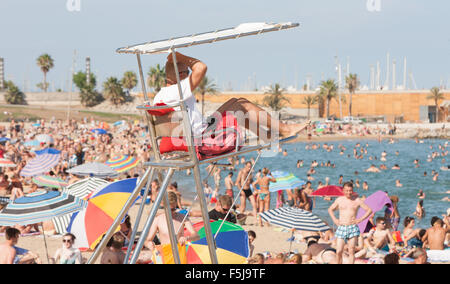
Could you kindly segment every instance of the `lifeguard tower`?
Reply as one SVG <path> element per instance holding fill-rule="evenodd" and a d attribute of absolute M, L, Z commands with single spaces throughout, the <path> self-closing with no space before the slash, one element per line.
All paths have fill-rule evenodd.
<path fill-rule="evenodd" d="M 173 225 L 170 207 L 168 200 L 167 188 L 175 171 L 192 169 L 197 195 L 200 205 L 211 263 L 218 264 L 215 241 L 210 225 L 207 208 L 207 203 L 201 181 L 200 164 L 215 164 L 220 160 L 226 159 L 247 153 L 258 151 L 258 160 L 261 154 L 261 150 L 292 140 L 295 136 L 258 145 L 246 145 L 236 130 L 226 128 L 207 133 L 214 136 L 227 131 L 236 136 L 234 148 L 217 156 L 199 157 L 197 139 L 203 139 L 199 137 L 194 137 L 186 105 L 183 97 L 177 65 L 175 51 L 180 48 L 254 35 L 298 27 L 298 23 L 288 23 L 250 23 L 242 24 L 234 28 L 220 30 L 140 44 L 117 49 L 117 53 L 125 53 L 136 54 L 142 90 L 146 102 L 137 108 L 144 111 L 148 125 L 148 130 L 153 153 L 153 160 L 144 164 L 147 168 L 144 174 L 140 179 L 134 191 L 87 263 L 94 263 L 134 202 L 138 197 L 144 187 L 143 200 L 147 198 L 150 187 L 150 182 L 156 177 L 163 182 L 149 214 L 146 218 L 145 224 L 134 250 L 129 246 L 124 263 L 136 263 L 157 212 L 163 202 L 171 243 L 172 250 L 175 263 L 180 263 L 176 234 L 177 233 Z M 179 102 L 169 105 L 157 105 L 149 103 L 141 61 L 141 54 L 157 54 L 159 53 L 172 53 L 179 94 Z M 171 153 L 169 157 L 160 153 L 160 141 L 165 137 L 171 137 L 168 126 L 177 122 L 182 129 L 182 136 L 187 146 L 187 152 L 177 153 Z M 134 243 L 138 226 L 143 216 L 145 202 L 141 202 L 130 240 L 130 244 Z"/>

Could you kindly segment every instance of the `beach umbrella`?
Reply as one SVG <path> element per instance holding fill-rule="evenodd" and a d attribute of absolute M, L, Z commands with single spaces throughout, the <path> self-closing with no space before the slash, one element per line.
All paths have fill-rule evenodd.
<path fill-rule="evenodd" d="M 0 140 L 1 145 L 2 144 L 7 143 L 5 142 L 12 140 L 9 138 L 5 137 L 1 137 Z"/>
<path fill-rule="evenodd" d="M 90 131 L 96 134 L 107 134 L 107 131 L 106 130 L 101 128 L 96 128 L 98 129 L 93 129 Z"/>
<path fill-rule="evenodd" d="M 67 182 L 62 179 L 56 177 L 44 175 L 40 175 L 40 176 L 33 177 L 32 181 L 36 184 L 42 187 L 44 187 L 55 188 L 60 189 L 64 187 L 68 186 L 68 182 Z"/>
<path fill-rule="evenodd" d="M 225 221 L 220 220 L 210 223 L 213 234 L 214 236 L 220 228 L 220 232 L 216 236 L 215 240 L 217 248 L 216 251 L 219 264 L 241 264 L 245 263 L 250 254 L 249 247 L 248 234 L 241 226 Z M 211 264 L 204 227 L 204 225 L 198 232 L 200 239 L 188 245 L 187 250 L 187 258 L 188 264 Z M 223 223 L 221 228 L 222 221 Z"/>
<path fill-rule="evenodd" d="M 77 197 L 82 199 L 86 199 L 93 193 L 99 190 L 109 184 L 111 183 L 101 178 L 90 177 L 79 181 L 70 185 L 63 189 L 63 192 Z M 55 230 L 58 234 L 63 234 L 67 232 L 67 227 L 69 226 L 72 214 L 62 216 L 52 219 Z"/>
<path fill-rule="evenodd" d="M 376 192 L 369 196 L 364 200 L 364 203 L 375 213 L 381 210 L 382 210 L 386 205 L 388 209 L 392 211 L 392 202 L 389 197 L 387 193 L 383 191 L 376 191 Z M 359 228 L 361 233 L 365 233 L 366 229 L 370 216 L 364 220 L 360 223 L 358 225 Z M 361 206 L 358 210 L 356 218 L 361 218 L 366 212 Z"/>
<path fill-rule="evenodd" d="M 82 210 L 87 204 L 87 202 L 74 196 L 57 191 L 39 191 L 14 200 L 7 205 L 0 213 L 0 226 L 5 226 L 26 225 L 38 223 L 49 220 L 56 217 Z"/>
<path fill-rule="evenodd" d="M 330 186 L 325 186 L 319 189 L 318 189 L 311 194 L 311 196 L 322 196 L 335 197 L 344 196 L 343 190 L 342 187 L 333 185 L 328 185 Z"/>
<path fill-rule="evenodd" d="M 46 150 L 36 151 L 37 156 L 26 164 L 26 166 L 21 170 L 20 175 L 28 177 L 39 175 L 43 175 L 41 174 L 48 172 L 55 166 L 59 163 L 60 157 L 59 151 L 52 149 L 44 149 Z"/>
<path fill-rule="evenodd" d="M 123 124 L 126 122 L 123 120 L 119 120 L 121 121 L 117 121 L 113 123 L 113 126 L 117 127 L 118 126 Z"/>
<path fill-rule="evenodd" d="M 23 143 L 24 146 L 29 147 L 36 147 L 40 145 L 40 142 L 37 140 L 29 140 L 31 141 L 27 141 Z"/>
<path fill-rule="evenodd" d="M 92 163 L 88 163 L 77 166 L 72 168 L 73 169 L 68 170 L 68 173 L 81 176 L 86 176 L 102 178 L 112 177 L 116 177 L 119 175 L 118 174 L 114 169 L 107 165 L 100 163 L 94 162 Z"/>
<path fill-rule="evenodd" d="M 298 178 L 291 173 L 280 171 L 274 171 L 273 173 L 272 171 L 272 176 L 276 179 L 276 183 L 270 182 L 269 187 L 269 191 L 272 192 L 276 192 L 280 190 L 283 190 L 299 188 L 306 183 L 306 182 Z"/>
<path fill-rule="evenodd" d="M 0 158 L 0 167 L 16 167 L 17 165 L 11 161 L 7 159 L 3 158 Z"/>
<path fill-rule="evenodd" d="M 87 207 L 83 210 L 72 215 L 67 231 L 72 233 L 77 236 L 77 246 L 80 248 L 89 248 L 94 249 L 96 245 L 100 242 L 103 236 L 111 226 L 135 188 L 137 179 L 135 178 L 118 181 L 108 184 L 97 192 L 90 198 L 89 198 Z"/>
<path fill-rule="evenodd" d="M 259 214 L 262 219 L 267 222 L 284 228 L 291 229 L 316 232 L 321 232 L 326 231 L 330 229 L 321 219 L 312 213 L 308 211 L 299 208 L 289 207 L 280 207 L 282 208 L 273 209 Z"/>
<path fill-rule="evenodd" d="M 46 134 L 40 134 L 35 137 L 35 140 L 39 141 L 41 143 L 47 143 L 49 144 L 54 143 L 54 140 L 50 135 Z"/>
<path fill-rule="evenodd" d="M 109 124 L 105 122 L 101 122 L 100 124 L 99 122 L 98 128 L 103 129 L 109 129 Z"/>
<path fill-rule="evenodd" d="M 114 158 L 110 159 L 105 162 L 105 164 L 109 166 L 113 169 L 118 173 L 125 172 L 137 166 L 138 162 L 138 160 L 132 156 L 122 155 L 123 156 L 118 156 Z"/>
<path fill-rule="evenodd" d="M 92 177 L 90 177 L 76 182 L 67 186 L 63 191 L 71 195 L 75 196 L 79 198 L 85 199 L 94 192 L 95 192 L 109 184 L 111 183 L 103 179 Z"/>

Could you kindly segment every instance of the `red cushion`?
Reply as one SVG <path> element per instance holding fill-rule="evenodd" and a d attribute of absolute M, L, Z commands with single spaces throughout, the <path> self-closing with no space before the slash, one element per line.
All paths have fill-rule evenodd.
<path fill-rule="evenodd" d="M 184 140 L 185 139 L 174 137 L 162 137 L 160 144 L 160 153 L 162 154 L 171 152 L 176 151 L 181 151 L 186 152 L 189 150 L 188 149 Z"/>
<path fill-rule="evenodd" d="M 227 131 L 222 132 L 217 135 L 212 135 L 207 137 L 203 137 L 202 141 L 196 145 L 197 156 L 201 160 L 211 157 L 218 156 L 235 150 L 236 145 L 235 145 L 237 138 L 240 134 L 236 118 L 232 115 L 227 115 L 224 113 L 221 117 L 217 117 L 217 121 L 216 125 L 212 126 L 214 128 L 209 130 L 220 130 L 230 128 L 239 132 Z M 188 148 L 185 141 L 182 137 L 163 137 L 160 144 L 160 153 L 162 154 L 177 151 L 187 152 Z"/>
<path fill-rule="evenodd" d="M 174 111 L 174 109 L 172 108 L 168 108 L 166 109 L 148 110 L 147 111 L 149 114 L 157 116 L 162 116 L 169 113 Z M 163 103 L 156 103 L 155 106 L 164 106 L 167 104 Z M 146 107 L 149 107 L 149 105 L 146 105 Z"/>

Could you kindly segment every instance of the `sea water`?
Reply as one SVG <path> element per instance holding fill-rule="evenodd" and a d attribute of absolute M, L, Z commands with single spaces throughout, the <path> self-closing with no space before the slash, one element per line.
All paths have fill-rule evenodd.
<path fill-rule="evenodd" d="M 287 144 L 282 145 L 282 149 L 287 151 L 287 157 L 280 153 L 273 157 L 267 158 L 261 157 L 255 167 L 255 173 L 265 167 L 272 171 L 284 171 L 292 173 L 299 178 L 306 181 L 306 175 L 313 160 L 318 162 L 319 166 L 315 168 L 316 172 L 313 176 L 312 187 L 316 189 L 319 181 L 325 184 L 325 178 L 329 177 L 330 185 L 338 185 L 339 176 L 343 175 L 344 181 L 359 180 L 361 188 L 353 187 L 360 196 L 365 195 L 366 197 L 379 190 L 385 191 L 390 195 L 397 195 L 399 199 L 398 208 L 401 220 L 399 229 L 403 229 L 403 221 L 406 216 L 415 217 L 416 221 L 416 228 L 429 228 L 432 216 L 443 217 L 450 203 L 441 199 L 447 196 L 446 191 L 450 190 L 450 171 L 444 171 L 439 168 L 450 164 L 450 155 L 435 158 L 432 162 L 427 162 L 428 155 L 435 151 L 439 153 L 438 144 L 443 145 L 447 140 L 425 140 L 421 143 L 417 143 L 413 140 L 403 139 L 389 145 L 389 140 L 384 140 L 380 143 L 376 140 L 348 140 L 321 142 L 314 143 L 334 145 L 334 151 L 328 152 L 322 148 L 315 150 L 305 150 L 305 146 L 313 144 L 304 142 Z M 193 199 L 196 195 L 193 175 L 187 176 L 185 172 L 181 172 L 174 175 L 173 181 L 177 181 L 181 192 L 186 198 Z M 326 201 L 317 196 L 313 213 L 333 225 L 327 210 L 332 201 Z M 413 215 L 418 201 L 417 194 L 421 188 L 427 196 L 424 200 L 425 217 L 420 219 Z M 362 159 L 355 159 L 352 154 L 356 143 L 360 143 L 365 149 L 368 143 L 367 152 Z M 364 172 L 373 164 L 378 167 L 382 164 L 387 165 L 387 170 L 383 170 L 379 173 Z M 224 179 L 229 171 L 222 170 L 219 194 L 225 194 Z M 277 193 L 271 193 L 271 209 L 275 208 Z M 433 169 L 439 173 L 438 181 L 433 181 L 431 173 Z M 256 159 L 257 153 L 244 154 L 246 161 L 252 158 Z M 326 164 L 329 160 L 336 168 L 320 166 L 322 162 Z M 233 180 L 237 178 L 238 171 L 244 166 L 240 164 L 234 172 Z M 380 161 L 381 154 L 384 150 L 387 154 L 386 161 Z M 369 186 L 369 191 L 362 190 L 362 185 L 365 180 Z M 340 155 L 339 145 L 345 146 L 346 150 L 343 155 Z M 208 180 L 210 186 L 214 189 L 214 180 L 211 175 Z M 297 168 L 297 160 L 303 160 L 303 167 Z M 201 172 L 203 180 L 207 175 L 203 165 Z M 396 178 L 400 180 L 402 187 L 396 187 L 395 182 Z M 419 159 L 419 167 L 415 168 L 414 159 Z M 396 164 L 400 165 L 400 170 L 390 169 Z M 374 216 L 383 216 L 385 212 L 381 211 Z M 369 160 L 370 156 L 376 156 L 377 160 Z M 249 200 L 247 202 L 247 210 L 251 209 Z M 234 188 L 235 196 L 239 189 Z M 441 163 L 444 157 L 446 163 Z M 359 153 L 360 148 L 356 148 Z M 424 177 L 424 172 L 428 173 Z"/>

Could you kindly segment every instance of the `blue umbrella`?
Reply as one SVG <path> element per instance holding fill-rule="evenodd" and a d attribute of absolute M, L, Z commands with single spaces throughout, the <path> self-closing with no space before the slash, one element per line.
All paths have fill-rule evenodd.
<path fill-rule="evenodd" d="M 99 128 L 95 129 L 93 129 L 90 131 L 96 134 L 107 134 L 107 131 L 103 129 Z"/>
<path fill-rule="evenodd" d="M 27 163 L 20 173 L 20 175 L 28 177 L 39 175 L 49 172 L 52 168 L 58 164 L 60 159 L 60 151 L 54 149 L 48 148 L 40 151 L 36 151 L 37 156 L 33 159 Z"/>
<path fill-rule="evenodd" d="M 5 137 L 1 137 L 0 139 L 0 143 L 3 142 L 10 141 L 10 138 Z"/>
<path fill-rule="evenodd" d="M 56 191 L 42 191 L 33 193 L 10 202 L 0 213 L 0 226 L 9 226 L 34 224 L 49 220 L 53 218 L 79 211 L 86 207 L 87 202 L 74 196 Z"/>
<path fill-rule="evenodd" d="M 117 121 L 113 123 L 113 126 L 118 126 L 123 124 L 126 122 L 123 120 L 119 120 L 121 121 Z"/>
<path fill-rule="evenodd" d="M 53 148 L 45 148 L 47 149 L 40 150 L 35 152 L 37 156 L 38 155 L 47 154 L 58 155 L 62 152 L 58 150 Z"/>
<path fill-rule="evenodd" d="M 292 174 L 287 172 L 279 171 L 274 171 L 273 173 L 272 171 L 272 176 L 278 181 L 274 183 L 271 182 L 269 186 L 269 191 L 272 192 L 276 192 L 280 190 L 285 190 L 299 188 L 303 185 L 307 183 L 306 182 L 296 177 Z"/>

